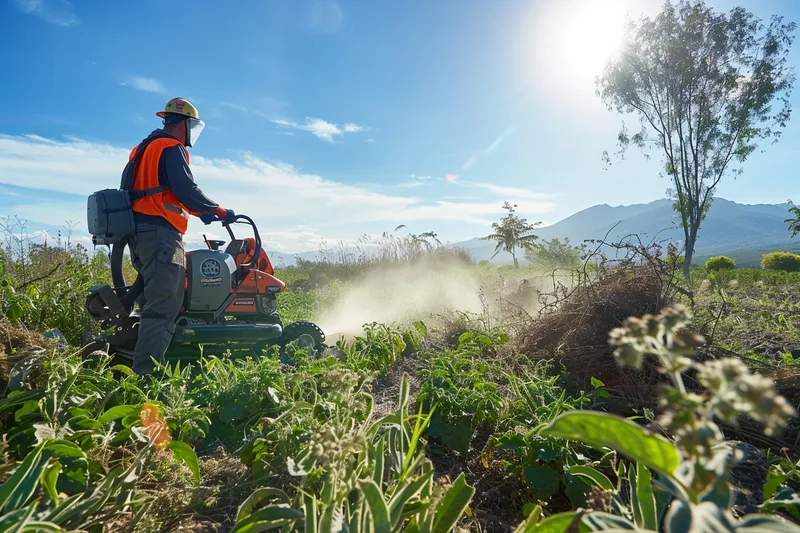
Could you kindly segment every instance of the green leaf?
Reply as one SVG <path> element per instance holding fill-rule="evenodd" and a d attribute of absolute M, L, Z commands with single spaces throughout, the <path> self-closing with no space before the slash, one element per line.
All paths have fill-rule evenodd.
<path fill-rule="evenodd" d="M 540 466 L 535 464 L 525 468 L 524 471 L 525 480 L 537 498 L 545 500 L 556 491 L 558 484 L 558 474 L 551 466 L 547 465 Z"/>
<path fill-rule="evenodd" d="M 44 449 L 52 456 L 60 458 L 86 458 L 86 454 L 78 445 L 73 442 L 65 440 L 53 440 L 47 442 Z"/>
<path fill-rule="evenodd" d="M 317 525 L 316 521 L 317 513 L 317 501 L 314 495 L 304 494 L 304 506 L 305 516 L 304 533 L 317 533 Z"/>
<path fill-rule="evenodd" d="M 541 435 L 558 437 L 581 442 L 596 448 L 611 448 L 650 468 L 671 474 L 680 465 L 680 457 L 674 445 L 666 439 L 647 430 L 630 421 L 617 416 L 605 413 L 584 411 L 569 411 L 558 416 L 547 426 L 540 431 Z"/>
<path fill-rule="evenodd" d="M 195 486 L 199 485 L 200 479 L 200 473 L 198 461 L 195 451 L 190 445 L 184 442 L 176 440 L 172 440 L 168 446 L 168 449 L 172 450 L 175 458 L 186 464 L 186 465 L 194 475 Z"/>
<path fill-rule="evenodd" d="M 108 369 L 114 372 L 119 372 L 127 376 L 132 376 L 135 374 L 134 373 L 130 367 L 123 365 L 116 365 Z"/>
<path fill-rule="evenodd" d="M 104 423 L 123 418 L 134 414 L 138 416 L 141 410 L 141 405 L 129 405 L 120 405 L 112 407 L 103 413 L 98 420 L 102 423 Z"/>
<path fill-rule="evenodd" d="M 780 485 L 786 481 L 789 476 L 776 468 L 773 468 L 769 470 L 768 476 L 763 488 L 763 498 L 765 501 L 771 499 L 777 491 Z"/>
<path fill-rule="evenodd" d="M 433 533 L 446 533 L 450 532 L 465 511 L 475 492 L 474 487 L 467 485 L 464 474 L 461 473 L 446 493 L 435 509 L 435 516 L 433 528 Z"/>
<path fill-rule="evenodd" d="M 658 529 L 657 522 L 656 504 L 655 499 L 650 471 L 640 463 L 637 463 L 636 484 L 636 497 L 635 504 L 638 505 L 641 523 L 637 524 L 641 528 L 654 531 Z"/>
<path fill-rule="evenodd" d="M 290 525 L 297 520 L 303 518 L 304 514 L 300 511 L 292 508 L 284 504 L 278 504 L 263 508 L 251 514 L 245 519 L 237 523 L 231 531 L 231 533 L 255 533 Z"/>
<path fill-rule="evenodd" d="M 28 454 L 14 472 L 0 487 L 0 510 L 7 512 L 22 508 L 35 491 L 40 477 L 49 460 L 43 454 L 44 443 L 40 443 Z"/>
<path fill-rule="evenodd" d="M 680 500 L 674 500 L 665 517 L 666 529 L 669 533 L 689 533 L 692 523 L 692 510 L 689 504 Z"/>
<path fill-rule="evenodd" d="M 591 467 L 582 465 L 577 465 L 569 467 L 569 472 L 574 475 L 584 477 L 590 479 L 594 484 L 603 489 L 610 491 L 614 490 L 614 485 L 606 475 Z"/>
<path fill-rule="evenodd" d="M 40 391 L 36 390 L 28 391 L 16 390 L 9 393 L 5 399 L 0 400 L 0 412 L 15 406 L 24 404 L 30 401 L 36 401 L 38 406 L 38 401 L 44 394 Z"/>
<path fill-rule="evenodd" d="M 531 530 L 527 530 L 531 533 L 564 533 L 568 531 L 571 531 L 570 528 L 578 517 L 576 511 L 570 511 L 551 516 L 540 522 Z M 587 530 L 579 524 L 579 530 Z"/>
<path fill-rule="evenodd" d="M 58 492 L 56 488 L 56 484 L 61 468 L 61 463 L 57 460 L 47 465 L 40 479 L 41 484 L 45 489 L 52 501 L 56 504 L 58 503 Z"/>
<path fill-rule="evenodd" d="M 800 526 L 775 516 L 753 515 L 747 515 L 742 518 L 736 529 L 736 533 L 800 533 Z"/>
<path fill-rule="evenodd" d="M 593 377 L 591 379 L 591 384 L 594 389 L 598 389 L 599 388 L 604 387 L 604 382 L 603 382 L 597 378 Z"/>
<path fill-rule="evenodd" d="M 372 525 L 374 533 L 390 533 L 392 529 L 389 510 L 385 502 L 379 487 L 371 480 L 363 480 L 359 481 L 359 486 L 364 495 L 372 520 Z"/>
<path fill-rule="evenodd" d="M 412 482 L 403 486 L 403 488 L 397 491 L 389 503 L 389 509 L 392 527 L 396 527 L 400 521 L 405 506 L 409 499 L 417 495 L 421 490 L 424 485 L 432 479 L 433 471 L 428 473 L 416 479 Z"/>
<path fill-rule="evenodd" d="M 619 516 L 600 511 L 592 511 L 582 516 L 582 526 L 586 526 L 590 531 L 629 530 L 637 530 L 636 525 L 632 523 L 624 517 Z"/>
<path fill-rule="evenodd" d="M 378 486 L 382 486 L 385 472 L 384 461 L 385 463 L 385 439 L 382 435 L 378 440 L 377 447 L 375 450 L 373 477 L 373 479 Z"/>
<path fill-rule="evenodd" d="M 271 498 L 277 498 L 283 501 L 282 503 L 290 504 L 291 501 L 289 497 L 283 490 L 269 487 L 265 488 L 260 488 L 254 491 L 240 506 L 238 510 L 236 520 L 241 521 L 248 517 L 256 506 L 260 506 Z"/>
<path fill-rule="evenodd" d="M 9 307 L 5 315 L 13 322 L 11 323 L 16 323 L 22 316 L 24 312 L 22 307 L 19 302 L 15 301 Z"/>

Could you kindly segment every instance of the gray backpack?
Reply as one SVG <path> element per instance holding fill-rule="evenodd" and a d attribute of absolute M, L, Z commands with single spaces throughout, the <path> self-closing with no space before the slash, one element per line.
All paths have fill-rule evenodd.
<path fill-rule="evenodd" d="M 108 246 L 125 241 L 135 233 L 135 223 L 132 205 L 135 200 L 169 190 L 167 186 L 160 186 L 144 190 L 132 191 L 134 176 L 140 159 L 145 149 L 154 138 L 140 144 L 134 157 L 127 164 L 123 171 L 120 187 L 116 189 L 106 189 L 95 192 L 87 198 L 87 219 L 88 231 L 92 236 L 93 245 L 104 245 Z"/>

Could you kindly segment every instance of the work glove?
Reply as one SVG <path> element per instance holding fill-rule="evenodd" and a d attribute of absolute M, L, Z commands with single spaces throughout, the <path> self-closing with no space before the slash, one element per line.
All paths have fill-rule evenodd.
<path fill-rule="evenodd" d="M 218 219 L 219 220 L 225 223 L 231 223 L 235 222 L 235 218 L 236 216 L 233 210 L 217 207 L 215 213 Z"/>
<path fill-rule="evenodd" d="M 218 207 L 213 211 L 203 213 L 198 217 L 207 225 L 216 221 L 231 223 L 235 221 L 235 214 L 233 210 Z"/>
<path fill-rule="evenodd" d="M 215 211 L 209 211 L 211 212 L 206 212 L 199 215 L 199 217 L 203 222 L 203 223 L 207 225 L 212 223 L 213 222 L 218 220 L 217 215 Z"/>

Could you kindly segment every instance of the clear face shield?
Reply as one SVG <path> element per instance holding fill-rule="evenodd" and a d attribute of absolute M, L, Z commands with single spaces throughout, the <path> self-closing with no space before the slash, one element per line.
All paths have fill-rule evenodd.
<path fill-rule="evenodd" d="M 199 119 L 193 118 L 189 118 L 185 120 L 186 128 L 186 147 L 193 147 L 196 143 L 205 126 L 205 122 Z"/>

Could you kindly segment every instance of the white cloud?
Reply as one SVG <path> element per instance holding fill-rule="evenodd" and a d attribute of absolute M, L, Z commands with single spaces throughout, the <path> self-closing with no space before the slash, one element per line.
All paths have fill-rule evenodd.
<path fill-rule="evenodd" d="M 455 174 L 446 174 L 444 179 L 448 182 L 453 183 L 457 182 L 459 180 L 459 176 Z"/>
<path fill-rule="evenodd" d="M 489 183 L 469 182 L 460 182 L 461 185 L 487 190 L 499 196 L 506 196 L 515 198 L 519 198 L 539 200 L 544 200 L 551 199 L 552 195 L 521 188 L 498 185 Z"/>
<path fill-rule="evenodd" d="M 307 118 L 306 124 L 300 124 L 296 122 L 279 119 L 273 119 L 272 122 L 280 126 L 309 132 L 321 139 L 332 143 L 334 136 L 341 136 L 347 133 L 354 133 L 368 131 L 369 128 L 348 122 L 341 127 L 337 125 L 318 118 Z"/>
<path fill-rule="evenodd" d="M 132 77 L 127 80 L 128 81 L 121 84 L 124 85 L 129 86 L 137 90 L 148 92 L 163 94 L 167 92 L 166 88 L 158 81 L 152 78 L 136 77 Z"/>
<path fill-rule="evenodd" d="M 445 221 L 476 225 L 475 231 L 480 232 L 501 213 L 496 200 L 458 202 L 376 192 L 302 172 L 289 164 L 268 162 L 245 152 L 236 159 L 212 158 L 192 154 L 192 169 L 196 182 L 210 197 L 224 206 L 253 216 L 264 234 L 282 244 L 281 251 L 315 250 L 314 240 L 336 242 L 348 236 L 361 235 L 366 229 L 381 231 L 389 226 L 417 221 Z M 77 229 L 85 230 L 85 197 L 99 189 L 118 186 L 120 174 L 132 147 L 120 147 L 74 138 L 58 141 L 37 136 L 0 135 L 0 181 L 15 185 L 78 195 L 74 201 L 38 203 L 25 200 L 11 211 L 41 224 L 59 225 L 68 220 L 81 223 Z M 554 210 L 554 204 L 543 199 L 521 206 L 526 213 L 546 213 Z M 220 230 L 216 226 L 208 227 L 193 216 L 189 232 L 195 234 Z M 268 247 L 276 248 L 275 242 L 269 242 Z M 428 176 L 420 176 L 420 183 Z"/>
<path fill-rule="evenodd" d="M 15 4 L 18 9 L 25 13 L 37 16 L 49 23 L 61 26 L 72 26 L 77 24 L 81 21 L 76 14 L 73 6 L 68 0 L 15 0 Z"/>

